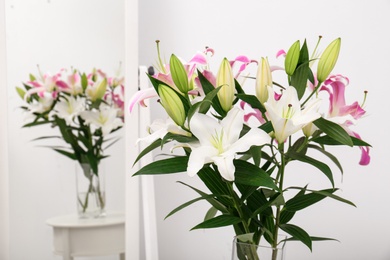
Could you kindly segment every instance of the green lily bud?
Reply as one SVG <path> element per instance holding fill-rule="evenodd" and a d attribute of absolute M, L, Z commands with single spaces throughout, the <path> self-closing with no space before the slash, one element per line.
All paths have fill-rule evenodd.
<path fill-rule="evenodd" d="M 234 101 L 235 88 L 235 84 L 234 77 L 233 75 L 231 66 L 229 62 L 225 57 L 221 63 L 218 73 L 217 72 L 216 85 L 217 87 L 221 87 L 217 95 L 223 110 L 227 112 L 231 109 L 233 101 Z"/>
<path fill-rule="evenodd" d="M 321 56 L 321 57 L 318 64 L 317 71 L 317 78 L 319 82 L 324 82 L 329 75 L 333 69 L 337 61 L 339 55 L 341 43 L 341 38 L 337 38 L 337 39 L 330 43 Z"/>
<path fill-rule="evenodd" d="M 161 84 L 159 85 L 158 86 L 158 94 L 160 98 L 160 102 L 168 114 L 177 125 L 182 126 L 183 126 L 186 118 L 184 107 L 184 106 L 181 100 L 178 95 L 173 89 L 168 86 Z"/>
<path fill-rule="evenodd" d="M 102 99 L 104 96 L 106 92 L 107 86 L 107 80 L 105 77 L 99 84 L 97 87 L 95 94 L 95 98 L 94 100 Z"/>
<path fill-rule="evenodd" d="M 259 101 L 263 104 L 267 101 L 268 97 L 268 86 L 272 87 L 273 83 L 272 82 L 272 76 L 268 61 L 269 60 L 265 58 L 261 58 L 261 61 L 259 62 L 256 79 L 256 86 L 255 91 L 256 89 L 256 95 Z"/>
<path fill-rule="evenodd" d="M 16 86 L 16 90 L 19 96 L 24 100 L 25 95 L 26 91 L 21 88 L 17 87 Z"/>
<path fill-rule="evenodd" d="M 298 39 L 289 49 L 286 55 L 285 62 L 285 70 L 287 75 L 292 76 L 295 70 L 299 60 L 300 50 L 300 42 Z"/>
<path fill-rule="evenodd" d="M 188 76 L 184 67 L 180 60 L 173 54 L 172 53 L 170 60 L 170 70 L 173 81 L 178 89 L 183 93 L 187 93 L 189 91 L 189 87 Z"/>

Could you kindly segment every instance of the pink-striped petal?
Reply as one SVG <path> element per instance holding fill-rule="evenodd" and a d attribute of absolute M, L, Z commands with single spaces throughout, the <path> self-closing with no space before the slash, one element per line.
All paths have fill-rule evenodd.
<path fill-rule="evenodd" d="M 278 51 L 276 55 L 276 58 L 280 58 L 278 57 L 283 56 L 285 57 L 286 56 L 286 52 L 282 49 Z"/>
<path fill-rule="evenodd" d="M 147 89 L 138 91 L 132 96 L 129 102 L 129 110 L 131 113 L 134 107 L 137 103 L 144 107 L 146 107 L 146 105 L 144 102 L 144 100 L 150 98 L 159 96 L 157 94 L 157 93 L 154 88 L 149 88 Z"/>

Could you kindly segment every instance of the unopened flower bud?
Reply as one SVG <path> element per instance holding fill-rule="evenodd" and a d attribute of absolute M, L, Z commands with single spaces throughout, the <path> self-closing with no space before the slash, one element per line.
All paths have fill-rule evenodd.
<path fill-rule="evenodd" d="M 168 86 L 161 84 L 158 87 L 158 94 L 160 98 L 160 102 L 166 111 L 167 113 L 176 124 L 180 126 L 183 126 L 186 118 L 184 107 L 182 102 L 178 95 L 173 89 Z"/>
<path fill-rule="evenodd" d="M 87 95 L 91 98 L 92 101 L 95 101 L 103 98 L 106 92 L 107 84 L 107 80 L 105 77 L 100 83 L 94 83 L 98 85 L 97 86 L 91 87 L 86 90 Z"/>
<path fill-rule="evenodd" d="M 176 86 L 182 93 L 186 93 L 190 90 L 189 87 L 188 76 L 184 67 L 181 61 L 173 54 L 172 53 L 170 60 L 170 70 L 172 78 L 172 79 Z"/>
<path fill-rule="evenodd" d="M 290 48 L 287 53 L 286 55 L 285 62 L 285 71 L 287 75 L 292 76 L 295 71 L 297 65 L 299 60 L 300 52 L 300 42 L 298 39 Z"/>
<path fill-rule="evenodd" d="M 341 38 L 337 38 L 337 39 L 330 43 L 321 56 L 321 57 L 318 64 L 317 73 L 317 78 L 319 82 L 324 82 L 327 78 L 333 69 L 337 61 L 339 55 L 341 44 Z"/>
<path fill-rule="evenodd" d="M 231 109 L 235 96 L 234 98 L 235 90 L 235 84 L 234 77 L 233 75 L 231 66 L 229 62 L 226 58 L 224 58 L 221 64 L 217 75 L 216 82 L 216 87 L 221 87 L 221 88 L 218 92 L 218 98 L 222 107 L 225 112 L 227 112 Z"/>
<path fill-rule="evenodd" d="M 268 61 L 269 60 L 265 58 L 261 58 L 261 60 L 259 63 L 257 72 L 256 83 L 256 95 L 259 101 L 263 104 L 267 101 L 268 97 L 268 86 L 272 87 L 273 83 L 272 82 L 272 76 Z"/>

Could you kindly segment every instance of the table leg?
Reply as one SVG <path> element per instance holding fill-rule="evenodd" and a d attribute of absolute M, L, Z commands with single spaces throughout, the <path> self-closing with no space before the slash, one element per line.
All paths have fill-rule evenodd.
<path fill-rule="evenodd" d="M 73 260 L 73 257 L 71 255 L 70 240 L 69 233 L 69 229 L 65 228 L 63 228 L 62 231 L 63 249 L 63 260 Z"/>

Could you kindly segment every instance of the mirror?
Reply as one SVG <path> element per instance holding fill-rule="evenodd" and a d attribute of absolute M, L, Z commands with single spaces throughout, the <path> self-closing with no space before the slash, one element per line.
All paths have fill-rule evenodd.
<path fill-rule="evenodd" d="M 61 69 L 73 67 L 88 73 L 94 68 L 101 69 L 109 75 L 115 75 L 125 58 L 125 25 L 124 0 L 118 1 L 100 0 L 66 1 L 60 0 L 30 1 L 17 0 L 5 2 L 6 21 L 8 114 L 8 128 L 9 206 L 9 249 L 10 259 L 53 259 L 52 244 L 52 229 L 45 224 L 46 219 L 59 215 L 76 213 L 75 173 L 75 162 L 55 152 L 51 148 L 42 147 L 42 143 L 32 140 L 39 137 L 59 134 L 58 129 L 42 126 L 27 128 L 21 128 L 25 122 L 23 112 L 19 108 L 23 103 L 14 88 L 29 79 L 29 74 L 38 74 L 37 64 L 43 73 L 48 72 L 55 73 Z M 120 129 L 122 139 L 104 152 L 111 157 L 106 159 L 106 188 L 107 210 L 125 211 L 125 146 L 124 129 Z M 114 255 L 103 259 L 117 259 Z M 122 76 L 125 73 L 122 66 Z"/>

